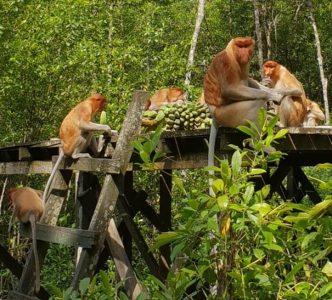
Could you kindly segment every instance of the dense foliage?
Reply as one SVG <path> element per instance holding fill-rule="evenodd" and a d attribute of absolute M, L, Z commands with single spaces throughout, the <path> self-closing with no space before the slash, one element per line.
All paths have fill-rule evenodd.
<path fill-rule="evenodd" d="M 109 98 L 107 118 L 112 127 L 119 129 L 135 88 L 153 91 L 162 87 L 181 86 L 188 90 L 191 99 L 197 99 L 201 92 L 203 76 L 212 58 L 234 36 L 255 36 L 253 3 L 249 0 L 206 0 L 205 15 L 198 41 L 190 86 L 184 86 L 187 61 L 197 10 L 198 0 L 0 0 L 0 114 L 1 144 L 47 139 L 57 136 L 59 123 L 70 108 L 93 91 L 99 91 Z M 332 250 L 330 232 L 331 166 L 305 171 L 316 178 L 315 184 L 326 201 L 315 206 L 307 200 L 302 204 L 285 203 L 275 196 L 267 202 L 268 186 L 255 192 L 248 176 L 254 172 L 263 172 L 267 158 L 260 152 L 267 141 L 262 136 L 255 139 L 255 159 L 248 164 L 249 151 L 236 150 L 231 163 L 222 160 L 216 172 L 222 176 L 214 182 L 216 197 L 207 197 L 207 173 L 203 171 L 187 172 L 185 176 L 174 176 L 175 188 L 173 192 L 174 232 L 158 237 L 155 248 L 163 243 L 172 241 L 172 259 L 179 263 L 178 272 L 170 272 L 166 285 L 149 275 L 145 265 L 138 259 L 134 263 L 139 270 L 139 276 L 154 299 L 171 299 L 190 298 L 194 293 L 208 294 L 219 275 L 227 283 L 218 293 L 241 299 L 306 299 L 331 298 L 331 264 L 327 258 Z M 322 91 L 313 32 L 308 16 L 308 8 L 303 0 L 259 0 L 264 58 L 271 58 L 288 67 L 302 82 L 309 98 L 323 104 Z M 41 280 L 49 282 L 48 290 L 53 291 L 55 299 L 113 299 L 118 296 L 124 298 L 120 283 L 116 283 L 114 267 L 111 263 L 108 272 L 100 272 L 91 281 L 83 280 L 78 293 L 68 290 L 74 265 L 74 250 L 67 247 L 53 245 L 48 253 Z M 314 0 L 313 9 L 318 28 L 327 80 L 332 81 L 332 5 L 330 0 Z M 10 217 L 7 210 L 0 217 L 0 240 L 16 258 L 23 262 L 28 242 L 21 240 L 16 226 L 8 238 L 7 227 Z M 164 155 L 154 150 L 160 134 L 159 128 L 154 138 L 136 141 L 135 146 L 147 168 L 153 169 L 153 163 Z M 156 196 L 158 174 L 149 171 L 138 174 L 135 184 L 149 191 L 151 203 L 159 201 Z M 45 178 L 37 176 L 11 176 L 7 185 L 31 185 L 42 190 Z M 16 285 L 16 279 L 6 269 L 0 269 L 0 298 L 5 297 L 7 289 Z M 66 226 L 73 226 L 74 218 L 66 209 L 72 209 L 70 204 L 66 208 L 60 223 Z M 249 72 L 259 80 L 258 59 L 255 55 Z M 156 236 L 140 218 L 141 229 L 152 242 Z M 221 210 L 221 228 L 215 217 Z M 252 139 L 255 131 L 243 128 Z M 251 170 L 238 167 L 245 161 Z M 267 134 L 272 141 L 275 136 L 270 130 Z M 272 126 L 265 123 L 264 131 Z M 332 91 L 330 83 L 329 96 Z"/>

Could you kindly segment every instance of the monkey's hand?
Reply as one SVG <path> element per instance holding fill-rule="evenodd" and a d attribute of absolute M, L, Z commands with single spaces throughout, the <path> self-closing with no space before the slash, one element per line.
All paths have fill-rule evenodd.
<path fill-rule="evenodd" d="M 260 84 L 264 86 L 269 87 L 271 88 L 272 86 L 272 81 L 269 77 L 265 76 L 260 83 Z"/>
<path fill-rule="evenodd" d="M 116 130 L 112 130 L 109 126 L 107 130 L 105 130 L 105 133 L 109 136 L 117 136 L 118 135 L 118 131 Z"/>
<path fill-rule="evenodd" d="M 272 101 L 274 103 L 279 104 L 284 97 L 284 95 L 276 92 L 272 92 L 274 93 L 269 93 L 269 96 L 267 100 L 270 101 Z"/>

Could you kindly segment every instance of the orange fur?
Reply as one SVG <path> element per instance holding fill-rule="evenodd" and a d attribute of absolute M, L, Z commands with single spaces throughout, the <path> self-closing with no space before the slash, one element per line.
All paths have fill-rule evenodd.
<path fill-rule="evenodd" d="M 60 162 L 64 156 L 68 156 L 74 159 L 81 158 L 89 158 L 90 154 L 86 152 L 89 146 L 94 155 L 98 155 L 103 146 L 104 145 L 97 145 L 97 142 L 94 136 L 94 132 L 102 132 L 111 135 L 117 133 L 107 125 L 93 123 L 92 120 L 97 112 L 100 112 L 106 108 L 107 102 L 106 98 L 100 94 L 96 93 L 82 102 L 76 105 L 67 115 L 64 119 L 60 127 L 60 132 L 61 146 L 58 159 L 53 168 L 44 191 L 43 201 L 45 202 L 49 194 L 50 187 L 60 163 Z M 102 143 L 106 142 L 103 138 Z"/>
<path fill-rule="evenodd" d="M 77 146 L 77 141 L 83 132 L 79 127 L 79 123 L 82 121 L 88 123 L 90 123 L 98 111 L 99 113 L 106 108 L 107 102 L 106 98 L 100 94 L 96 93 L 82 102 L 76 105 L 67 115 L 64 119 L 61 125 L 59 134 L 61 140 L 63 144 L 63 148 L 64 154 L 71 157 L 74 151 Z"/>
<path fill-rule="evenodd" d="M 285 98 L 277 108 L 277 112 L 280 116 L 280 121 L 282 126 L 300 126 L 303 122 L 306 114 L 307 106 L 305 92 L 303 86 L 292 73 L 283 66 L 276 62 L 271 60 L 264 63 L 263 68 L 264 74 L 271 79 L 271 86 L 278 89 L 283 88 L 292 88 L 297 90 L 300 92 L 300 96 L 286 96 Z"/>
<path fill-rule="evenodd" d="M 186 94 L 184 90 L 180 88 L 165 88 L 158 90 L 146 103 L 145 109 L 156 110 L 160 108 L 160 106 L 167 104 L 174 103 L 178 101 L 186 101 Z"/>
<path fill-rule="evenodd" d="M 40 289 L 40 270 L 38 254 L 37 250 L 36 233 L 36 229 L 35 225 L 36 221 L 39 221 L 44 211 L 44 206 L 43 202 L 41 198 L 41 192 L 28 187 L 23 187 L 21 188 L 11 188 L 7 190 L 7 192 L 9 199 L 13 205 L 14 209 L 14 214 L 20 222 L 25 223 L 30 222 L 32 235 L 32 242 L 33 250 L 35 261 L 35 270 L 36 274 L 35 289 L 36 293 L 38 293 Z"/>
<path fill-rule="evenodd" d="M 206 103 L 215 106 L 220 106 L 225 105 L 228 101 L 227 96 L 224 95 L 224 89 L 231 85 L 240 85 L 241 79 L 248 79 L 248 68 L 253 52 L 255 45 L 255 43 L 253 39 L 249 37 L 239 37 L 231 40 L 225 49 L 220 52 L 215 56 L 210 65 L 204 78 L 204 98 Z"/>

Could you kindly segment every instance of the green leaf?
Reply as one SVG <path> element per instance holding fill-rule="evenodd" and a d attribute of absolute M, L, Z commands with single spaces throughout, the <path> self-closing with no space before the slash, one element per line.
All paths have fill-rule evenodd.
<path fill-rule="evenodd" d="M 264 216 L 270 212 L 271 210 L 271 206 L 268 204 L 264 202 L 260 203 L 259 203 L 252 205 L 254 206 L 251 206 L 252 209 L 259 212 L 262 216 Z"/>
<path fill-rule="evenodd" d="M 258 274 L 254 277 L 259 280 L 258 284 L 262 286 L 271 286 L 271 283 L 269 279 L 269 276 L 265 274 Z"/>
<path fill-rule="evenodd" d="M 165 113 L 161 110 L 160 109 L 155 119 L 158 123 L 159 122 L 165 118 Z"/>
<path fill-rule="evenodd" d="M 263 244 L 263 248 L 264 247 L 267 249 L 276 251 L 281 252 L 283 252 L 283 250 L 279 245 L 275 244 Z"/>
<path fill-rule="evenodd" d="M 224 188 L 224 181 L 222 179 L 218 178 L 219 179 L 215 179 L 212 183 L 212 188 L 215 194 L 217 194 L 219 192 L 223 192 Z"/>
<path fill-rule="evenodd" d="M 254 193 L 254 186 L 253 184 L 249 184 L 246 188 L 246 189 L 243 195 L 243 198 L 245 202 L 249 202 L 251 199 Z"/>
<path fill-rule="evenodd" d="M 85 294 L 85 293 L 87 290 L 89 286 L 90 280 L 90 278 L 88 277 L 83 279 L 82 279 L 79 284 L 79 289 L 81 294 Z"/>
<path fill-rule="evenodd" d="M 290 283 L 290 282 L 299 271 L 303 268 L 304 262 L 302 261 L 298 263 L 297 263 L 290 272 L 286 275 L 285 279 L 285 283 Z"/>
<path fill-rule="evenodd" d="M 274 139 L 279 139 L 285 137 L 286 134 L 287 136 L 288 130 L 286 129 L 282 129 L 280 130 L 275 134 Z"/>
<path fill-rule="evenodd" d="M 265 257 L 265 254 L 263 250 L 256 248 L 254 249 L 253 250 L 254 255 L 257 259 L 261 259 Z"/>
<path fill-rule="evenodd" d="M 326 211 L 332 207 L 332 199 L 330 200 L 325 200 L 317 204 L 311 209 L 310 208 L 309 214 L 309 218 L 314 219 L 312 218 L 316 218 L 320 215 L 324 214 Z"/>
<path fill-rule="evenodd" d="M 322 297 L 329 293 L 332 289 L 332 282 L 329 282 L 329 283 L 322 287 L 320 290 L 319 296 Z"/>
<path fill-rule="evenodd" d="M 256 136 L 256 132 L 250 128 L 246 126 L 241 125 L 237 127 L 240 131 L 246 134 L 251 137 L 255 137 Z"/>
<path fill-rule="evenodd" d="M 126 294 L 122 291 L 120 291 L 119 294 L 119 299 L 122 300 L 128 300 L 129 299 Z"/>
<path fill-rule="evenodd" d="M 217 199 L 217 202 L 220 210 L 222 211 L 226 209 L 227 209 L 229 201 L 228 196 L 226 195 L 221 195 L 223 196 L 219 196 Z"/>
<path fill-rule="evenodd" d="M 168 232 L 161 233 L 158 237 L 157 235 L 156 242 L 150 247 L 150 251 L 153 251 L 161 247 L 162 246 L 170 243 L 177 239 L 179 236 L 178 232 L 170 231 Z"/>
<path fill-rule="evenodd" d="M 322 271 L 324 273 L 329 277 L 332 277 L 332 262 L 328 261 L 323 268 Z"/>
<path fill-rule="evenodd" d="M 233 178 L 237 178 L 240 172 L 242 161 L 241 156 L 239 151 L 235 151 L 233 155 L 232 156 L 231 164 L 233 173 Z"/>
<path fill-rule="evenodd" d="M 266 170 L 257 168 L 252 168 L 248 174 L 247 175 L 249 176 L 258 175 L 266 173 Z"/>
<path fill-rule="evenodd" d="M 144 151 L 140 151 L 139 153 L 142 160 L 145 164 L 147 164 L 151 163 L 150 157 L 148 153 Z"/>
<path fill-rule="evenodd" d="M 301 249 L 306 249 L 310 242 L 315 240 L 319 233 L 317 232 L 312 232 L 308 234 L 304 237 L 304 238 L 301 244 Z"/>

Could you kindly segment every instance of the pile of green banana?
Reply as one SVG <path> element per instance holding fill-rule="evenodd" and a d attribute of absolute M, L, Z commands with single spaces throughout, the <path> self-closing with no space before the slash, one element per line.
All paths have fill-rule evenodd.
<path fill-rule="evenodd" d="M 182 130 L 205 129 L 211 126 L 212 121 L 209 110 L 207 105 L 196 102 L 186 102 L 179 104 L 172 104 L 163 106 L 157 111 L 145 111 L 143 115 L 143 119 L 150 120 L 152 124 L 159 124 L 160 122 L 164 122 L 165 131 Z"/>

